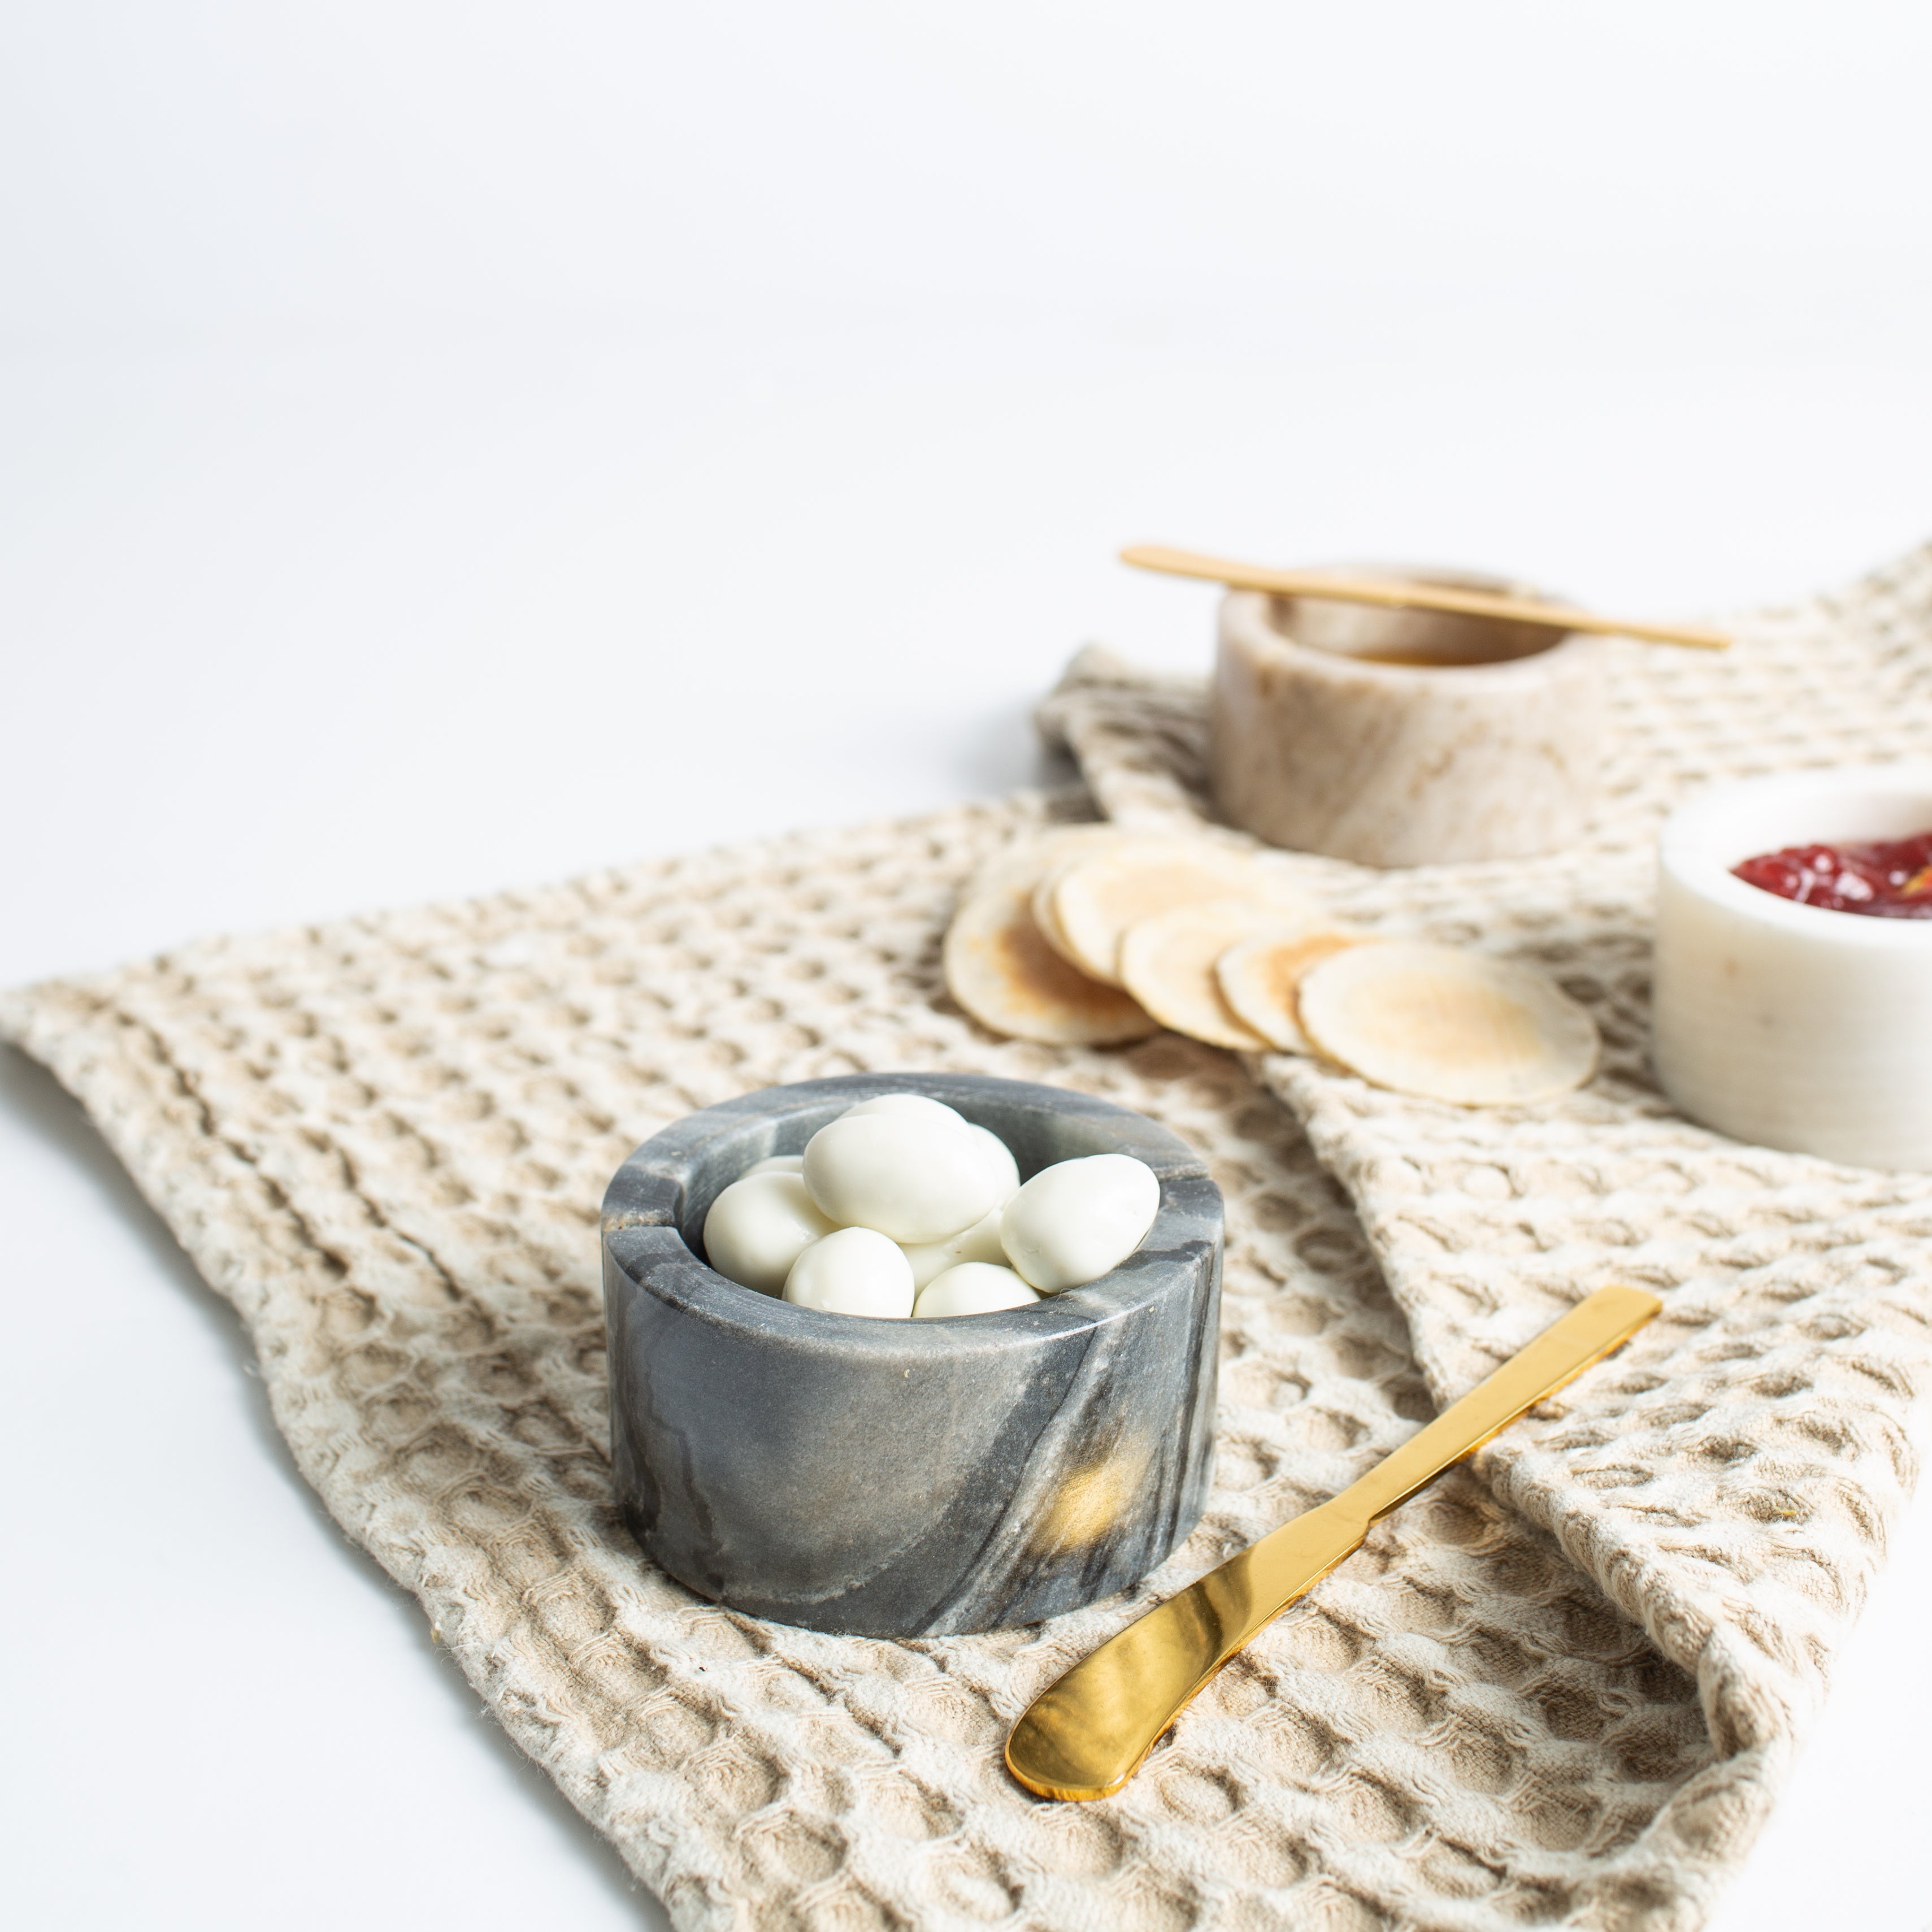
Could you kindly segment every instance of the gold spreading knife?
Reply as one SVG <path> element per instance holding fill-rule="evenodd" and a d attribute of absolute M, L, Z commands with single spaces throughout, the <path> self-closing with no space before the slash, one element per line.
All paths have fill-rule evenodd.
<path fill-rule="evenodd" d="M 1006 1765 L 1021 1784 L 1042 1796 L 1070 1800 L 1100 1799 L 1119 1790 L 1132 1777 L 1160 1736 L 1230 1657 L 1360 1545 L 1370 1526 L 1627 1340 L 1660 1310 L 1660 1300 L 1636 1288 L 1612 1286 L 1595 1292 L 1341 1494 L 1284 1525 L 1128 1625 L 1066 1673 L 1033 1702 L 1014 1727 L 1006 1746 Z"/>

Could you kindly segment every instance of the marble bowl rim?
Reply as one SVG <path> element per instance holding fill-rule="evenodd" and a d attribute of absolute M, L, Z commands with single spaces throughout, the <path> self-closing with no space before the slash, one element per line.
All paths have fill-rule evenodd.
<path fill-rule="evenodd" d="M 1824 812 L 1835 802 L 1923 799 L 1926 807 L 1924 829 L 1932 828 L 1932 760 L 1908 760 L 1765 774 L 1712 784 L 1674 809 L 1660 832 L 1658 845 L 1658 871 L 1672 884 L 1716 908 L 1768 931 L 1848 948 L 1908 951 L 1932 946 L 1932 921 L 1860 916 L 1790 901 L 1736 878 L 1730 868 L 1744 857 L 1802 841 L 1796 836 L 1741 841 L 1736 830 L 1740 817 L 1761 803 L 1808 806 L 1815 802 Z M 1810 836 L 1822 839 L 1882 835 L 1819 830 Z"/>
<path fill-rule="evenodd" d="M 1160 1244 L 1161 1233 L 1183 1234 L 1180 1224 L 1198 1215 L 1171 1198 L 1172 1183 L 1194 1180 L 1210 1190 L 1223 1235 L 1226 1213 L 1204 1159 L 1173 1131 L 1133 1109 L 1096 1096 L 991 1074 L 895 1072 L 834 1076 L 760 1088 L 683 1115 L 639 1144 L 614 1172 L 604 1196 L 601 1243 L 632 1284 L 754 1346 L 788 1341 L 837 1345 L 872 1358 L 1006 1352 L 1031 1340 L 1043 1346 L 1076 1330 L 1101 1325 L 1149 1302 L 1183 1292 L 1186 1270 L 1152 1270 L 1132 1264 L 1174 1250 L 1180 1244 Z M 749 1133 L 761 1122 L 812 1110 L 812 1102 L 776 1108 L 754 1104 L 767 1096 L 852 1094 L 849 1103 L 885 1093 L 910 1092 L 952 1099 L 932 1090 L 957 1084 L 970 1096 L 975 1087 L 1032 1096 L 1046 1112 L 1132 1122 L 1144 1139 L 1140 1147 L 1100 1148 L 1149 1159 L 1162 1190 L 1155 1220 L 1134 1253 L 1107 1275 L 1018 1309 L 947 1317 L 868 1318 L 808 1308 L 736 1283 L 710 1267 L 683 1232 L 689 1214 L 682 1209 L 662 1219 L 644 1218 L 612 1200 L 647 1150 L 702 1119 L 742 1121 Z M 686 1263 L 671 1280 L 653 1277 L 646 1292 L 641 1271 L 613 1243 L 624 1234 L 646 1237 L 658 1257 Z M 687 1172 L 700 1150 L 694 1147 L 681 1156 Z"/>
<path fill-rule="evenodd" d="M 1545 649 L 1521 656 L 1484 663 L 1432 666 L 1394 664 L 1306 645 L 1276 626 L 1273 609 L 1280 599 L 1271 592 L 1231 588 L 1224 593 L 1221 607 L 1222 622 L 1240 630 L 1250 643 L 1275 647 L 1297 665 L 1326 672 L 1338 670 L 1394 686 L 1438 692 L 1536 683 L 1552 666 L 1563 668 L 1598 656 L 1606 640 L 1599 634 L 1578 631 L 1563 632 Z M 1367 576 L 1400 577 L 1560 604 L 1566 601 L 1554 592 L 1499 574 L 1433 565 L 1355 562 L 1310 566 L 1309 568 Z M 1454 671 L 1454 681 L 1444 685 L 1442 676 Z"/>

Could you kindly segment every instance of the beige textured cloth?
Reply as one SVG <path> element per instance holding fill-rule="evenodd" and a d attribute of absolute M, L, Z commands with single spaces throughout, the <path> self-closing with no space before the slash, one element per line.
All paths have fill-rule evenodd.
<path fill-rule="evenodd" d="M 1932 1185 L 1737 1147 L 1672 1117 L 1642 1070 L 1647 833 L 1675 790 L 1701 775 L 1903 751 L 1932 718 L 1932 559 L 1920 556 L 1840 599 L 1756 624 L 1730 661 L 1629 651 L 1618 802 L 1588 861 L 1382 875 L 1308 862 L 1346 911 L 1541 958 L 1596 1007 L 1612 1049 L 1604 1074 L 1570 1100 L 1504 1114 L 1430 1107 L 1279 1058 L 1254 1066 L 1170 1035 L 1114 1051 L 1052 1050 L 986 1036 L 945 998 L 938 943 L 961 881 L 1016 831 L 1082 802 L 1025 797 L 896 824 L 798 837 L 484 901 L 188 948 L 148 965 L 9 996 L 0 1025 L 75 1090 L 199 1264 L 249 1324 L 280 1427 L 334 1514 L 424 1605 L 492 1708 L 687 1928 L 1009 1926 L 1038 1932 L 1348 1928 L 1694 1927 L 1762 1821 L 1912 1480 L 1932 1373 Z M 1665 1288 L 1667 1317 L 1556 1413 L 1529 1421 L 1374 1533 L 1369 1546 L 1223 1673 L 1121 1795 L 1091 1807 L 1033 1801 L 1000 1768 L 1004 1729 L 1039 1688 L 1136 1607 L 1124 1598 L 1029 1630 L 904 1644 L 815 1635 L 718 1610 L 652 1570 L 611 1511 L 595 1222 L 604 1179 L 633 1144 L 688 1110 L 761 1084 L 847 1070 L 984 1070 L 1089 1089 L 1160 1118 L 1208 1154 L 1230 1210 L 1220 1464 L 1203 1526 L 1146 1588 L 1159 1593 L 1352 1478 L 1569 1299 L 1612 1276 Z M 1172 824 L 1198 811 L 1199 689 L 1138 680 L 1090 656 L 1049 707 L 1103 807 L 1124 819 Z"/>

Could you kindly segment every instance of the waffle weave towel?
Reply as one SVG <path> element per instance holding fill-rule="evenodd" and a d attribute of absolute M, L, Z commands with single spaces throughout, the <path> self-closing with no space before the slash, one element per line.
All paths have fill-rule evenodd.
<path fill-rule="evenodd" d="M 1351 917 L 1514 951 L 1546 963 L 1596 1010 L 1610 1050 L 1591 1088 L 1557 1104 L 1480 1114 L 1399 1098 L 1286 1058 L 1252 1064 L 1169 1035 L 1110 1052 L 1048 1049 L 986 1036 L 944 996 L 938 944 L 958 887 L 983 858 L 1042 818 L 1090 811 L 1162 826 L 1199 819 L 1202 692 L 1086 654 L 1046 708 L 1090 788 L 712 853 L 532 892 L 186 948 L 146 964 L 8 995 L 0 1027 L 75 1091 L 202 1270 L 249 1324 L 280 1427 L 332 1514 L 420 1600 L 500 1718 L 692 1932 L 700 1928 L 1007 1926 L 1037 1932 L 1696 1926 L 1753 1838 L 1808 1724 L 1916 1471 L 1932 1381 L 1932 1178 L 1880 1175 L 1730 1144 L 1672 1115 L 1643 1066 L 1649 838 L 1669 801 L 1706 776 L 1905 753 L 1932 725 L 1932 555 L 1918 554 L 1840 597 L 1747 623 L 1727 659 L 1622 646 L 1616 797 L 1592 849 L 1555 862 L 1378 874 L 1311 860 L 1310 874 Z M 1201 1529 L 1140 1592 L 1041 1628 L 908 1644 L 820 1636 L 700 1602 L 640 1559 L 611 1511 L 595 1226 L 604 1181 L 631 1146 L 686 1111 L 765 1084 L 856 1070 L 980 1070 L 1091 1090 L 1161 1119 L 1208 1154 L 1230 1209 L 1218 1481 Z M 1612 1277 L 1658 1286 L 1668 1311 L 1632 1349 L 1376 1531 L 1366 1547 L 1226 1671 L 1121 1795 L 1090 1807 L 1033 1801 L 1000 1768 L 1004 1730 L 1043 1684 L 1144 1602 L 1351 1480 L 1576 1296 Z"/>

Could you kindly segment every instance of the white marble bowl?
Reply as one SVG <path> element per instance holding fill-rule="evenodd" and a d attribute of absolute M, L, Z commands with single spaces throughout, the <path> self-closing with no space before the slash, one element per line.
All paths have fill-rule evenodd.
<path fill-rule="evenodd" d="M 1565 848 L 1585 834 L 1595 806 L 1604 710 L 1600 638 L 1496 620 L 1233 591 L 1222 602 L 1210 706 L 1210 774 L 1217 809 L 1227 820 L 1276 845 L 1383 867 L 1531 856 Z M 1348 574 L 1396 578 L 1559 601 L 1504 579 L 1436 569 L 1358 564 Z"/>
<path fill-rule="evenodd" d="M 1654 988 L 1654 1064 L 1666 1093 L 1689 1117 L 1740 1140 L 1874 1168 L 1932 1171 L 1932 922 L 1876 918 L 1788 902 L 1731 875 L 1742 859 L 1793 845 L 1897 838 L 1932 828 L 1932 764 L 1784 773 L 1718 786 L 1680 808 L 1666 824 L 1660 844 Z"/>

